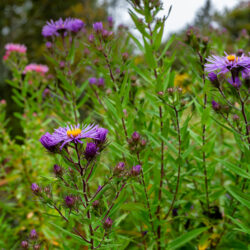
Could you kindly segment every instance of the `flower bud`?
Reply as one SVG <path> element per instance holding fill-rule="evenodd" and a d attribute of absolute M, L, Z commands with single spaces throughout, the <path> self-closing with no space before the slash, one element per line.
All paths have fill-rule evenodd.
<path fill-rule="evenodd" d="M 238 121 L 239 120 L 239 116 L 236 114 L 234 115 L 233 116 L 233 121 Z"/>
<path fill-rule="evenodd" d="M 208 75 L 208 77 L 210 81 L 214 86 L 214 87 L 218 88 L 219 86 L 219 82 L 217 76 L 218 75 L 213 72 L 210 72 Z"/>
<path fill-rule="evenodd" d="M 91 160 L 92 159 L 96 156 L 98 149 L 95 143 L 90 142 L 88 143 L 87 144 L 85 149 L 85 153 L 84 153 L 87 160 Z"/>
<path fill-rule="evenodd" d="M 54 172 L 57 177 L 62 176 L 63 172 L 61 167 L 59 165 L 55 164 L 54 167 Z"/>
<path fill-rule="evenodd" d="M 147 142 L 145 139 L 142 139 L 140 142 L 141 146 L 144 147 L 146 146 Z"/>
<path fill-rule="evenodd" d="M 97 82 L 97 86 L 100 88 L 104 87 L 105 83 L 104 82 L 104 78 L 99 78 Z"/>
<path fill-rule="evenodd" d="M 123 162 L 119 162 L 114 169 L 114 174 L 119 174 L 124 171 L 125 167 L 125 163 Z"/>
<path fill-rule="evenodd" d="M 177 90 L 179 93 L 182 93 L 182 88 L 180 87 L 178 87 Z"/>
<path fill-rule="evenodd" d="M 1 105 L 6 105 L 6 100 L 4 99 L 3 98 L 0 102 Z"/>
<path fill-rule="evenodd" d="M 48 41 L 47 40 L 46 45 L 47 49 L 51 49 L 52 47 L 52 43 Z"/>
<path fill-rule="evenodd" d="M 65 199 L 66 206 L 69 208 L 72 208 L 74 206 L 75 202 L 75 197 L 71 196 L 66 196 Z"/>
<path fill-rule="evenodd" d="M 212 102 L 212 106 L 215 111 L 219 111 L 221 107 L 220 108 L 220 104 L 213 100 Z"/>
<path fill-rule="evenodd" d="M 104 222 L 103 224 L 105 229 L 107 229 L 111 228 L 111 227 L 113 223 L 113 221 L 108 217 Z"/>
<path fill-rule="evenodd" d="M 94 85 L 97 83 L 97 78 L 93 77 L 92 77 L 90 78 L 89 79 L 89 84 Z"/>
<path fill-rule="evenodd" d="M 138 176 L 140 174 L 141 170 L 141 165 L 135 165 L 137 166 L 133 166 L 131 172 L 132 176 Z"/>
<path fill-rule="evenodd" d="M 32 183 L 31 188 L 33 192 L 33 193 L 37 195 L 40 191 L 40 190 L 39 186 L 35 183 Z"/>
<path fill-rule="evenodd" d="M 168 88 L 167 91 L 169 94 L 173 94 L 174 90 L 173 88 Z"/>
<path fill-rule="evenodd" d="M 65 62 L 64 61 L 60 61 L 60 64 L 59 65 L 62 70 L 65 66 Z"/>
<path fill-rule="evenodd" d="M 35 229 L 32 229 L 30 233 L 30 239 L 35 240 L 39 237 L 38 236 L 37 233 Z"/>
<path fill-rule="evenodd" d="M 239 57 L 243 55 L 244 54 L 244 50 L 243 49 L 239 49 L 237 52 L 237 56 L 239 56 Z"/>
<path fill-rule="evenodd" d="M 140 138 L 140 134 L 139 133 L 135 131 L 132 135 L 132 139 L 134 142 L 138 142 L 138 141 Z"/>
<path fill-rule="evenodd" d="M 28 247 L 28 242 L 27 241 L 23 241 L 21 242 L 21 246 L 23 249 L 27 249 Z"/>
<path fill-rule="evenodd" d="M 103 25 L 102 22 L 97 22 L 93 24 L 93 28 L 96 33 L 100 33 L 103 29 Z"/>
<path fill-rule="evenodd" d="M 84 56 L 87 57 L 90 53 L 89 49 L 87 48 L 85 48 L 83 54 L 84 52 Z"/>
<path fill-rule="evenodd" d="M 122 58 L 125 63 L 128 59 L 129 57 L 129 54 L 126 52 L 122 54 Z"/>
<path fill-rule="evenodd" d="M 93 43 L 95 39 L 94 35 L 92 34 L 90 34 L 88 38 L 88 41 L 91 43 Z"/>
<path fill-rule="evenodd" d="M 100 142 L 100 143 L 104 143 L 106 141 L 106 137 L 108 132 L 108 130 L 104 128 L 98 128 L 96 132 L 97 132 L 97 135 L 96 140 Z"/>
<path fill-rule="evenodd" d="M 94 209 L 98 208 L 100 203 L 99 200 L 95 200 L 92 204 L 92 205 Z"/>
<path fill-rule="evenodd" d="M 41 246 L 38 244 L 37 244 L 33 246 L 33 249 L 35 250 L 39 250 Z"/>
<path fill-rule="evenodd" d="M 157 94 L 160 96 L 163 96 L 165 94 L 161 91 L 160 90 Z"/>
<path fill-rule="evenodd" d="M 109 15 L 107 19 L 109 27 L 112 28 L 114 23 L 113 20 L 114 19 L 110 16 Z"/>

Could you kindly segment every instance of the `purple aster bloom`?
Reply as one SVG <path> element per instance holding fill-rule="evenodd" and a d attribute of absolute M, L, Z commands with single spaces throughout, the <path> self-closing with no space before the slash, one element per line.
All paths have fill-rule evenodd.
<path fill-rule="evenodd" d="M 47 132 L 40 138 L 40 139 L 41 144 L 50 152 L 52 152 L 50 153 L 56 152 L 56 144 L 55 144 L 51 134 Z"/>
<path fill-rule="evenodd" d="M 215 111 L 218 111 L 220 108 L 220 104 L 213 100 L 212 102 L 212 106 Z"/>
<path fill-rule="evenodd" d="M 235 69 L 239 71 L 244 70 L 250 70 L 250 57 L 248 57 L 243 54 L 242 55 L 237 57 L 236 55 L 232 54 L 228 55 L 225 51 L 225 55 L 224 57 L 216 56 L 215 55 L 211 56 L 206 59 L 208 63 L 205 64 L 205 70 L 208 72 L 218 71 L 218 74 L 224 74 L 231 70 Z"/>
<path fill-rule="evenodd" d="M 141 165 L 135 165 L 137 166 L 133 166 L 132 169 L 131 174 L 134 176 L 138 176 L 140 174 L 141 170 Z"/>
<path fill-rule="evenodd" d="M 97 22 L 93 24 L 93 29 L 96 31 L 94 32 L 98 32 L 97 33 L 102 31 L 103 30 L 103 26 L 102 22 Z"/>
<path fill-rule="evenodd" d="M 111 218 L 108 217 L 104 222 L 103 224 L 105 229 L 108 229 L 112 226 L 113 222 L 111 219 Z"/>
<path fill-rule="evenodd" d="M 94 158 L 97 153 L 98 149 L 95 143 L 91 142 L 90 142 L 88 143 L 87 143 L 85 151 L 85 156 L 87 160 L 90 160 Z"/>
<path fill-rule="evenodd" d="M 79 19 L 74 18 L 70 18 L 67 23 L 67 29 L 72 32 L 76 33 L 80 31 L 85 25 L 83 21 Z"/>
<path fill-rule="evenodd" d="M 98 140 L 98 141 L 103 143 L 104 142 L 105 142 L 108 131 L 107 129 L 103 128 L 97 128 L 96 133 L 97 131 L 97 136 L 96 140 Z"/>
<path fill-rule="evenodd" d="M 89 79 L 89 84 L 94 85 L 97 83 L 97 78 L 93 77 L 92 77 L 90 78 Z"/>
<path fill-rule="evenodd" d="M 67 19 L 64 21 L 61 17 L 59 20 L 55 21 L 52 20 L 45 25 L 42 29 L 42 35 L 45 37 L 55 36 L 59 36 L 59 32 L 65 32 L 67 29 L 67 24 L 69 19 Z"/>
<path fill-rule="evenodd" d="M 80 126 L 79 124 L 75 126 L 70 125 L 72 126 L 63 127 L 65 128 L 60 127 L 57 129 L 55 129 L 54 133 L 51 134 L 47 133 L 41 137 L 40 141 L 42 144 L 46 149 L 50 149 L 51 147 L 55 147 L 59 144 L 61 143 L 60 150 L 67 144 L 71 142 L 78 143 L 84 143 L 80 140 L 86 138 L 98 139 L 97 138 L 97 131 L 96 133 L 98 126 L 96 125 L 84 125 Z"/>
<path fill-rule="evenodd" d="M 67 207 L 72 208 L 74 206 L 75 202 L 75 197 L 71 196 L 66 196 L 65 198 L 65 202 L 67 206 Z"/>
<path fill-rule="evenodd" d="M 30 238 L 33 239 L 33 240 L 38 238 L 38 237 L 37 233 L 35 229 L 32 229 L 30 233 Z"/>

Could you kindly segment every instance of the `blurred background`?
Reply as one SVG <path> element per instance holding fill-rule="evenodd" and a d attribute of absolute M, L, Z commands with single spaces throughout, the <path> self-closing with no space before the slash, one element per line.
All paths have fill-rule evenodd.
<path fill-rule="evenodd" d="M 44 41 L 40 31 L 47 20 L 69 17 L 74 17 L 82 19 L 89 28 L 94 21 L 106 21 L 109 14 L 115 19 L 116 26 L 123 23 L 130 27 L 131 32 L 136 33 L 128 14 L 127 10 L 129 6 L 127 0 L 70 0 L 72 1 L 58 0 L 54 1 L 48 0 L 0 0 L 0 30 L 1 34 L 0 45 L 0 55 L 3 56 L 4 52 L 4 45 L 9 42 L 25 44 L 28 48 L 28 53 L 29 61 L 34 61 L 38 63 L 43 63 Z M 164 11 L 160 14 L 165 15 L 172 4 L 172 10 L 167 24 L 166 39 L 172 34 L 176 33 L 177 39 L 183 37 L 188 27 L 193 26 L 198 27 L 203 33 L 207 31 L 211 28 L 226 32 L 229 39 L 229 43 L 233 44 L 236 39 L 242 35 L 249 36 L 250 28 L 250 1 L 230 0 L 190 0 L 186 1 L 182 0 L 163 0 Z M 8 102 L 7 109 L 7 115 L 10 119 L 9 125 L 12 129 L 11 135 L 14 136 L 20 133 L 19 129 L 12 114 L 18 110 L 17 106 L 11 99 L 11 87 L 6 84 L 5 79 L 9 78 L 9 73 L 6 67 L 5 68 L 1 59 L 0 62 L 0 100 L 4 99 Z M 172 50 L 177 49 L 173 45 Z"/>

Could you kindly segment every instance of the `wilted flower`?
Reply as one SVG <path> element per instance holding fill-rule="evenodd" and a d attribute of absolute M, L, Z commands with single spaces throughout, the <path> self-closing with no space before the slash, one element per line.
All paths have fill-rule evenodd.
<path fill-rule="evenodd" d="M 93 29 L 96 31 L 94 32 L 98 32 L 97 33 L 102 31 L 103 30 L 103 26 L 102 22 L 97 22 L 93 24 Z"/>
<path fill-rule="evenodd" d="M 67 207 L 72 208 L 74 206 L 75 202 L 75 197 L 71 196 L 66 196 L 65 198 L 65 202 Z"/>
<path fill-rule="evenodd" d="M 205 64 L 205 70 L 208 72 L 218 72 L 218 74 L 224 74 L 231 70 L 235 69 L 239 71 L 246 71 L 250 70 L 250 57 L 248 57 L 243 54 L 242 55 L 237 57 L 235 54 L 230 54 L 229 56 L 226 52 L 224 57 L 216 56 L 215 55 L 211 56 L 206 59 L 208 63 Z"/>
<path fill-rule="evenodd" d="M 37 239 L 38 237 L 37 233 L 35 229 L 32 229 L 30 233 L 30 238 L 33 240 Z"/>
<path fill-rule="evenodd" d="M 96 125 L 82 125 L 81 127 L 79 123 L 78 125 L 74 126 L 61 127 L 57 129 L 55 129 L 54 133 L 51 134 L 47 132 L 47 133 L 40 138 L 40 141 L 44 147 L 48 150 L 53 152 L 54 148 L 59 144 L 61 143 L 60 150 L 67 144 L 71 142 L 74 142 L 75 144 L 79 143 L 83 143 L 81 140 L 85 138 L 91 138 L 96 139 L 98 138 L 97 131 L 96 133 L 98 126 Z"/>
<path fill-rule="evenodd" d="M 103 224 L 105 229 L 107 229 L 111 228 L 111 227 L 113 223 L 113 220 L 112 222 L 111 218 L 108 217 L 104 222 Z"/>
<path fill-rule="evenodd" d="M 28 72 L 36 72 L 41 74 L 42 75 L 43 75 L 48 72 L 49 69 L 48 66 L 40 64 L 36 64 L 32 63 L 28 65 L 27 65 L 24 70 L 23 73 L 26 74 Z"/>
<path fill-rule="evenodd" d="M 134 176 L 138 176 L 140 174 L 141 170 L 141 165 L 135 165 L 137 166 L 133 166 L 131 172 L 132 175 Z"/>
<path fill-rule="evenodd" d="M 87 160 L 90 160 L 94 158 L 97 153 L 98 149 L 95 143 L 91 142 L 87 143 L 85 151 L 85 153 L 84 153 Z"/>

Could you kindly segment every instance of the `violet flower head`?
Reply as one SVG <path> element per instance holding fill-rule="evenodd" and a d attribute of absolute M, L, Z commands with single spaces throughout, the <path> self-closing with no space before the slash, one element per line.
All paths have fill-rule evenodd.
<path fill-rule="evenodd" d="M 35 183 L 32 183 L 31 188 L 34 193 L 38 193 L 40 190 L 39 186 Z"/>
<path fill-rule="evenodd" d="M 107 19 L 109 27 L 112 28 L 114 23 L 113 18 L 110 16 L 109 15 Z"/>
<path fill-rule="evenodd" d="M 41 137 L 40 141 L 44 147 L 50 151 L 49 149 L 55 147 L 60 144 L 60 150 L 62 150 L 65 145 L 72 142 L 76 144 L 81 143 L 82 145 L 82 139 L 88 138 L 97 139 L 97 130 L 98 126 L 93 124 L 89 125 L 81 125 L 79 124 L 75 126 L 69 125 L 66 127 L 60 127 L 57 129 L 55 129 L 54 133 L 51 134 L 47 133 Z"/>
<path fill-rule="evenodd" d="M 241 86 L 242 85 L 240 80 L 239 77 L 234 77 L 234 80 L 232 77 L 228 79 L 228 81 L 232 86 L 236 88 L 240 88 Z"/>
<path fill-rule="evenodd" d="M 125 163 L 123 162 L 119 162 L 114 169 L 114 173 L 117 174 L 119 174 L 124 171 L 125 167 Z"/>
<path fill-rule="evenodd" d="M 96 140 L 97 140 L 102 143 L 104 143 L 106 140 L 107 133 L 109 132 L 107 129 L 103 128 L 97 128 L 96 133 L 97 131 L 97 136 Z"/>
<path fill-rule="evenodd" d="M 140 134 L 136 131 L 135 132 L 134 131 L 132 135 L 132 139 L 135 143 L 136 142 L 140 139 Z"/>
<path fill-rule="evenodd" d="M 97 33 L 102 31 L 103 30 L 103 26 L 102 22 L 97 22 L 93 24 L 93 29 L 96 31 L 94 32 L 98 32 Z"/>
<path fill-rule="evenodd" d="M 33 240 L 37 239 L 38 237 L 37 233 L 35 229 L 32 229 L 30 233 L 30 238 Z"/>
<path fill-rule="evenodd" d="M 74 206 L 75 202 L 75 197 L 71 196 L 66 196 L 65 198 L 65 202 L 67 207 L 72 208 Z"/>
<path fill-rule="evenodd" d="M 96 155 L 98 151 L 97 145 L 94 143 L 93 142 L 89 142 L 89 144 L 88 142 L 85 149 L 85 153 L 84 153 L 87 160 L 89 160 L 93 159 Z"/>
<path fill-rule="evenodd" d="M 97 78 L 93 77 L 92 77 L 90 78 L 89 79 L 89 84 L 94 85 L 97 83 Z"/>
<path fill-rule="evenodd" d="M 141 165 L 135 165 L 137 166 L 133 166 L 132 169 L 131 174 L 134 176 L 138 176 L 140 174 L 141 170 Z"/>
<path fill-rule="evenodd" d="M 107 229 L 111 228 L 111 227 L 113 223 L 113 222 L 109 216 L 104 222 L 103 224 L 105 229 Z"/>
<path fill-rule="evenodd" d="M 212 106 L 215 111 L 221 110 L 220 109 L 220 104 L 213 100 L 212 102 Z"/>
<path fill-rule="evenodd" d="M 83 29 L 85 25 L 83 21 L 79 19 L 74 18 L 70 18 L 67 23 L 66 28 L 67 26 L 67 30 L 72 31 L 70 32 L 76 33 Z"/>
<path fill-rule="evenodd" d="M 224 74 L 231 70 L 235 69 L 239 71 L 245 71 L 250 70 L 250 57 L 248 57 L 243 54 L 242 55 L 237 57 L 235 54 L 230 54 L 229 56 L 226 52 L 224 57 L 216 56 L 214 55 L 207 58 L 207 62 L 205 65 L 205 70 L 208 72 L 218 72 L 218 74 Z"/>
<path fill-rule="evenodd" d="M 66 35 L 65 33 L 67 29 L 67 24 L 68 20 L 66 18 L 65 22 L 61 17 L 59 20 L 55 21 L 51 20 L 50 22 L 47 22 L 45 26 L 43 26 L 42 30 L 42 34 L 44 37 L 59 36 L 59 32 L 61 32 L 65 35 Z"/>

